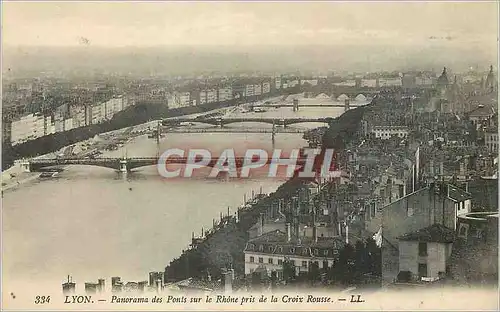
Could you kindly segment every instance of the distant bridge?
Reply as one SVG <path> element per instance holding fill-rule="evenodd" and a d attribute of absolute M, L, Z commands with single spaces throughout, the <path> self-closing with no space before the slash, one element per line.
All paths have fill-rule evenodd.
<path fill-rule="evenodd" d="M 264 123 L 271 124 L 285 127 L 292 124 L 313 122 L 322 123 L 328 123 L 332 122 L 335 118 L 308 118 L 304 117 L 300 118 L 273 118 L 251 117 L 245 117 L 237 118 L 239 117 L 219 118 L 208 118 L 201 117 L 197 118 L 186 118 L 164 119 L 162 121 L 163 126 L 173 126 L 178 125 L 181 123 L 202 123 L 214 125 L 222 127 L 225 125 L 233 123 L 241 123 L 245 122 Z"/>
<path fill-rule="evenodd" d="M 159 157 L 137 157 L 133 158 L 70 158 L 48 159 L 31 159 L 20 164 L 26 172 L 37 172 L 47 170 L 51 167 L 74 165 L 95 166 L 109 168 L 123 172 L 127 172 L 137 168 L 149 166 L 156 166 L 159 161 Z M 180 157 L 170 156 L 165 162 L 165 164 L 186 164 L 193 159 L 186 157 Z M 242 168 L 245 161 L 249 162 L 255 160 L 245 157 L 233 157 L 237 168 Z M 218 158 L 211 158 L 210 162 L 205 166 L 210 167 L 214 167 L 220 159 Z M 297 157 L 297 165 L 300 166 L 305 164 L 306 157 Z M 270 164 L 272 159 L 270 157 L 266 164 Z M 286 157 L 282 157 L 279 159 L 287 159 Z"/>
<path fill-rule="evenodd" d="M 280 128 L 269 129 L 253 128 L 229 128 L 171 128 L 163 132 L 174 133 L 299 133 L 297 134 L 303 133 L 307 131 L 307 129 Z"/>

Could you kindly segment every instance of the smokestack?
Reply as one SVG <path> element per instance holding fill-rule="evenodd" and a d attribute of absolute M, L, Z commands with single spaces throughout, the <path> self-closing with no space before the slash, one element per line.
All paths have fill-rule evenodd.
<path fill-rule="evenodd" d="M 287 238 L 287 242 L 290 242 L 291 238 L 291 225 L 290 223 L 286 223 L 286 230 Z"/>
<path fill-rule="evenodd" d="M 314 225 L 312 230 L 313 232 L 313 236 L 314 242 L 317 242 L 318 240 L 317 227 L 318 226 Z"/>
<path fill-rule="evenodd" d="M 258 229 L 258 235 L 259 237 L 263 235 L 263 223 L 264 225 L 263 217 L 263 213 L 260 213 L 259 218 L 257 225 Z"/>

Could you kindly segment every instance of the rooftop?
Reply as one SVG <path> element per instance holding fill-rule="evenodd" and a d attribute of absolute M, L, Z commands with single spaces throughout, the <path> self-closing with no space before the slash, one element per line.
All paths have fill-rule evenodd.
<path fill-rule="evenodd" d="M 455 201 L 460 202 L 467 200 L 472 198 L 471 194 L 457 187 L 452 185 L 448 185 L 448 197 Z"/>
<path fill-rule="evenodd" d="M 434 224 L 430 226 L 419 230 L 415 232 L 406 233 L 398 238 L 399 240 L 406 241 L 434 242 L 441 243 L 452 243 L 454 240 L 455 233 L 453 230 L 446 227 L 440 224 Z"/>

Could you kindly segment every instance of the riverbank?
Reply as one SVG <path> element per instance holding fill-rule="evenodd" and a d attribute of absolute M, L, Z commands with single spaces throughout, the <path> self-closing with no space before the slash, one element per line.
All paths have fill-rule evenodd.
<path fill-rule="evenodd" d="M 15 159 L 29 158 L 57 151 L 62 148 L 94 137 L 100 134 L 146 123 L 152 120 L 157 120 L 163 118 L 176 117 L 194 114 L 200 114 L 219 109 L 236 106 L 244 102 L 240 99 L 234 99 L 232 100 L 207 104 L 200 106 L 193 106 L 177 108 L 170 108 L 166 105 L 154 103 L 140 102 L 115 115 L 112 119 L 99 124 L 76 128 L 68 131 L 60 132 L 38 138 L 34 140 L 13 146 L 2 146 L 2 171 L 9 169 L 14 163 Z M 300 91 L 299 89 L 290 90 L 270 93 L 265 96 L 247 98 L 246 102 L 258 101 L 290 93 L 296 93 Z"/>
<path fill-rule="evenodd" d="M 257 221 L 260 213 L 265 211 L 271 204 L 281 199 L 288 200 L 303 183 L 301 179 L 293 178 L 281 185 L 277 191 L 261 198 L 247 209 L 239 211 L 237 221 L 235 217 L 222 218 L 221 223 L 225 225 L 204 238 L 195 248 L 191 248 L 169 263 L 165 270 L 165 281 L 172 282 L 183 280 L 191 277 L 196 278 L 203 278 L 209 273 L 215 279 L 221 278 L 222 268 L 232 267 L 238 276 L 244 275 L 244 256 L 243 251 L 249 238 L 248 231 Z M 323 145 L 341 151 L 349 141 L 355 139 L 364 113 L 368 107 L 372 106 L 373 102 L 366 106 L 350 110 L 334 120 L 323 136 L 322 141 Z"/>

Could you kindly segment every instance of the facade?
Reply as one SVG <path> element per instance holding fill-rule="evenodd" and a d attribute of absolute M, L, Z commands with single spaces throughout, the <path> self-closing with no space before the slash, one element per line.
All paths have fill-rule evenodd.
<path fill-rule="evenodd" d="M 232 90 L 232 88 L 230 87 L 227 87 L 223 88 L 219 88 L 218 93 L 218 100 L 221 102 L 231 100 L 233 99 Z M 200 105 L 201 103 L 201 97 L 200 99 Z"/>
<path fill-rule="evenodd" d="M 496 127 L 490 127 L 486 129 L 485 134 L 485 144 L 488 149 L 490 153 L 498 153 L 499 149 L 498 132 L 498 128 Z"/>
<path fill-rule="evenodd" d="M 488 122 L 495 113 L 494 109 L 492 107 L 488 107 L 483 105 L 479 105 L 479 106 L 472 110 L 467 113 L 468 119 L 475 125 L 476 125 L 478 129 L 482 124 Z"/>
<path fill-rule="evenodd" d="M 265 94 L 270 93 L 271 86 L 269 82 L 264 82 L 262 85 L 262 93 Z"/>
<path fill-rule="evenodd" d="M 261 84 L 258 84 L 254 85 L 254 94 L 257 95 L 261 95 L 262 93 L 262 88 Z"/>
<path fill-rule="evenodd" d="M 395 201 L 388 205 L 376 210 L 375 216 L 366 223 L 366 229 L 371 232 L 376 233 L 382 226 L 382 234 L 383 238 L 382 249 L 382 264 L 383 280 L 387 283 L 393 283 L 399 272 L 399 259 L 398 238 L 404 234 L 422 229 L 438 223 L 450 229 L 455 230 L 457 223 L 457 218 L 461 215 L 467 214 L 470 210 L 471 204 L 471 198 L 470 194 L 449 184 L 433 183 L 426 187 L 422 188 Z"/>
<path fill-rule="evenodd" d="M 361 79 L 360 87 L 376 88 L 377 86 L 377 80 L 375 79 Z"/>
<path fill-rule="evenodd" d="M 281 89 L 282 85 L 282 82 L 281 77 L 275 77 L 274 86 L 275 84 L 275 89 L 277 90 Z"/>
<path fill-rule="evenodd" d="M 327 238 L 314 236 L 315 238 L 302 237 L 301 239 L 293 238 L 291 234 L 290 225 L 287 224 L 287 233 L 278 230 L 269 232 L 248 241 L 244 250 L 245 260 L 245 274 L 251 274 L 257 270 L 265 270 L 269 276 L 272 271 L 276 271 L 279 277 L 282 273 L 283 263 L 285 260 L 290 261 L 294 264 L 296 271 L 296 275 L 307 272 L 312 262 L 316 262 L 321 270 L 323 268 L 331 267 L 338 256 L 339 250 L 345 246 L 345 242 L 339 238 Z"/>
<path fill-rule="evenodd" d="M 254 96 L 255 94 L 255 85 L 246 85 L 245 88 L 244 92 L 244 96 L 249 97 Z"/>
<path fill-rule="evenodd" d="M 175 107 L 183 107 L 190 106 L 191 102 L 191 97 L 189 92 L 184 92 L 180 93 L 175 93 L 174 95 L 174 99 Z"/>
<path fill-rule="evenodd" d="M 419 280 L 424 279 L 436 279 L 442 276 L 449 271 L 450 260 L 452 249 L 452 244 L 454 240 L 455 231 L 440 224 L 434 224 L 430 226 L 417 231 L 405 234 L 399 238 L 399 272 L 409 272 Z"/>
<path fill-rule="evenodd" d="M 89 107 L 90 112 L 90 116 L 91 124 L 97 124 L 101 123 L 104 119 L 103 112 L 103 110 L 105 114 L 104 103 L 97 103 L 99 104 L 95 104 Z"/>
<path fill-rule="evenodd" d="M 30 114 L 21 117 L 20 119 L 12 122 L 11 131 L 11 135 L 12 145 L 20 144 L 21 143 L 38 138 L 45 135 L 45 119 L 43 115 L 37 114 Z"/>
<path fill-rule="evenodd" d="M 400 77 L 396 77 L 398 78 L 380 78 L 378 79 L 379 85 L 379 87 L 398 87 L 402 86 L 402 81 Z"/>
<path fill-rule="evenodd" d="M 372 132 L 374 134 L 376 138 L 384 139 L 389 139 L 394 136 L 396 136 L 400 138 L 406 138 L 408 135 L 408 131 L 409 133 L 408 127 L 404 126 L 377 126 L 373 127 Z"/>

